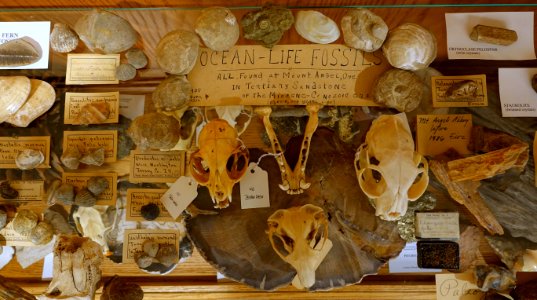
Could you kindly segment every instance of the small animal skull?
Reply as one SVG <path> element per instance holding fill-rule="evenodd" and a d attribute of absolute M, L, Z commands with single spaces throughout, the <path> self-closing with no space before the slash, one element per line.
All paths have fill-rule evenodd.
<path fill-rule="evenodd" d="M 428 185 L 428 165 L 426 159 L 414 150 L 414 144 L 406 116 L 402 113 L 397 115 L 384 115 L 375 120 L 367 134 L 365 141 L 357 151 L 355 159 L 355 168 L 360 187 L 369 198 L 373 199 L 376 209 L 376 215 L 390 221 L 399 219 L 406 213 L 409 201 L 415 201 L 423 194 Z"/>
<path fill-rule="evenodd" d="M 332 246 L 331 241 L 327 239 L 328 231 L 328 221 L 322 208 L 309 204 L 299 207 L 294 207 L 287 209 L 280 209 L 273 213 L 267 220 L 268 226 L 268 233 L 271 244 L 276 253 L 285 261 L 293 266 L 297 272 L 297 276 L 293 282 L 294 286 L 300 288 L 310 288 L 315 282 L 315 271 L 328 253 Z M 280 241 L 276 242 L 273 236 L 276 236 Z"/>
<path fill-rule="evenodd" d="M 189 166 L 190 172 L 194 179 L 200 184 L 208 188 L 212 199 L 216 208 L 224 208 L 228 206 L 231 201 L 231 196 L 233 187 L 242 177 L 247 169 L 249 160 L 249 153 L 246 147 L 244 147 L 238 138 L 237 131 L 224 120 L 220 119 L 213 119 L 201 130 L 198 141 L 200 149 L 193 153 L 190 158 Z"/>

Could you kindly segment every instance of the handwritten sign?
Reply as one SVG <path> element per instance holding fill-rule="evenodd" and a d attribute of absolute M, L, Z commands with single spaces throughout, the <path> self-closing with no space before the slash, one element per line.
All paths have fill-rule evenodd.
<path fill-rule="evenodd" d="M 174 219 L 177 219 L 181 214 L 188 206 L 198 195 L 197 190 L 198 183 L 192 178 L 185 176 L 181 176 L 165 193 L 161 198 L 161 201 L 166 208 L 166 209 Z"/>
<path fill-rule="evenodd" d="M 466 272 L 464 273 L 455 273 L 437 274 L 435 275 L 436 287 L 436 294 L 437 300 L 474 300 L 482 299 L 484 293 L 477 287 L 474 276 L 472 272 Z"/>
<path fill-rule="evenodd" d="M 141 214 L 141 210 L 142 206 L 152 203 L 159 205 L 160 212 L 159 216 L 154 220 L 161 222 L 172 222 L 175 220 L 168 212 L 163 204 L 160 200 L 161 198 L 168 189 L 128 189 L 127 192 L 126 217 L 126 220 L 131 221 L 145 221 Z"/>
<path fill-rule="evenodd" d="M 212 51 L 206 48 L 201 48 L 196 65 L 188 76 L 193 88 L 191 105 L 200 106 L 233 105 L 303 105 L 314 102 L 326 105 L 365 106 L 377 106 L 372 100 L 371 90 L 375 81 L 389 66 L 379 52 L 367 53 L 342 45 L 277 45 L 270 49 L 258 45 L 236 46 L 228 51 Z"/>
<path fill-rule="evenodd" d="M 109 54 L 105 55 L 97 54 L 68 54 L 67 57 L 66 84 L 78 85 L 89 84 L 118 84 L 119 82 L 116 76 L 116 69 L 120 62 L 120 54 Z"/>
<path fill-rule="evenodd" d="M 13 181 L 9 181 L 12 188 L 18 191 L 18 196 L 14 199 L 5 199 L 0 196 L 0 203 L 7 202 L 11 203 L 16 202 L 30 202 L 39 203 L 43 201 L 45 196 L 44 181 L 40 180 L 17 180 Z"/>
<path fill-rule="evenodd" d="M 458 115 L 417 115 L 417 151 L 421 154 L 434 156 L 443 153 L 448 149 L 452 148 L 462 155 L 470 153 L 467 147 L 470 141 L 472 125 L 472 116 L 469 114 L 462 114 Z"/>
<path fill-rule="evenodd" d="M 143 182 L 164 183 L 174 183 L 178 178 L 184 174 L 185 158 L 185 151 L 141 151 L 135 150 L 131 152 L 131 169 L 129 181 L 135 183 Z"/>
<path fill-rule="evenodd" d="M 458 212 L 416 212 L 416 237 L 423 238 L 455 239 L 459 239 L 459 216 Z"/>
<path fill-rule="evenodd" d="M 488 104 L 486 81 L 486 75 L 480 75 L 454 76 L 432 76 L 432 91 L 433 107 L 464 107 L 487 106 Z"/>
<path fill-rule="evenodd" d="M 36 246 L 29 240 L 27 235 L 22 235 L 16 232 L 13 228 L 12 219 L 8 219 L 8 222 L 4 228 L 0 230 L 0 245 L 11 246 Z"/>
<path fill-rule="evenodd" d="M 105 162 L 115 162 L 117 159 L 117 140 L 118 134 L 117 130 L 103 130 L 99 131 L 64 131 L 63 142 L 63 150 L 73 147 L 77 147 L 81 153 L 89 153 L 103 147 L 105 151 Z"/>
<path fill-rule="evenodd" d="M 87 186 L 87 181 L 92 177 L 98 176 L 106 178 L 109 184 L 107 189 L 97 197 L 96 205 L 115 205 L 117 193 L 117 173 L 73 173 L 63 172 L 62 182 L 70 184 L 74 186 L 76 192 L 82 188 Z"/>
<path fill-rule="evenodd" d="M 50 136 L 9 137 L 0 137 L 0 169 L 8 169 L 18 168 L 15 163 L 15 160 L 20 151 L 24 149 L 32 149 L 40 151 L 44 154 L 45 159 L 43 163 L 38 166 L 38 168 L 49 168 L 50 166 L 49 162 L 50 158 Z"/>
<path fill-rule="evenodd" d="M 240 182 L 241 208 L 243 209 L 267 207 L 270 207 L 268 176 L 267 172 L 254 163 L 250 163 L 245 175 Z"/>
<path fill-rule="evenodd" d="M 81 108 L 88 104 L 95 103 L 107 103 L 109 106 L 109 114 L 107 119 L 101 122 L 89 124 L 93 124 L 118 123 L 119 119 L 119 92 L 99 93 L 74 93 L 66 92 L 65 99 L 64 124 L 80 124 L 78 117 L 81 111 Z"/>
<path fill-rule="evenodd" d="M 179 247 L 179 243 L 184 235 L 179 230 L 149 229 L 126 229 L 124 234 L 123 255 L 122 263 L 134 263 L 134 258 L 137 253 L 143 251 L 142 247 L 143 243 L 147 240 L 152 239 L 156 242 L 162 244 L 168 244 L 175 245 L 177 250 Z"/>

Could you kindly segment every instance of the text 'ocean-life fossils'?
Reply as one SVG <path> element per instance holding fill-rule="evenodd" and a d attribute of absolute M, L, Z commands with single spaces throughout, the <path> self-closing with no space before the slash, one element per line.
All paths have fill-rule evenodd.
<path fill-rule="evenodd" d="M 498 45 L 507 46 L 517 41 L 518 37 L 517 32 L 513 30 L 503 28 L 484 25 L 475 25 L 470 34 L 470 39 L 474 41 Z"/>
<path fill-rule="evenodd" d="M 52 49 L 56 52 L 63 53 L 68 53 L 76 49 L 78 45 L 79 41 L 78 35 L 67 25 L 62 23 L 56 23 L 51 33 L 50 38 L 50 45 Z"/>
<path fill-rule="evenodd" d="M 207 47 L 215 51 L 223 51 L 228 50 L 235 45 L 239 37 L 240 33 L 239 25 L 237 20 L 233 14 L 229 9 L 222 7 L 208 7 L 210 8 L 203 9 L 195 24 L 195 30 L 202 39 Z"/>
<path fill-rule="evenodd" d="M 339 38 L 340 34 L 338 26 L 332 19 L 317 11 L 308 10 L 310 11 L 299 11 L 296 16 L 295 29 L 303 38 L 311 42 L 319 44 L 326 44 L 334 42 Z"/>
<path fill-rule="evenodd" d="M 6 121 L 7 122 L 15 126 L 22 127 L 27 127 L 30 123 L 50 109 L 54 103 L 56 98 L 56 94 L 54 88 L 48 83 L 44 81 L 36 79 L 30 79 L 31 88 L 27 100 L 17 112 L 9 117 Z"/>
<path fill-rule="evenodd" d="M 180 138 L 181 131 L 180 130 L 180 123 L 175 118 L 159 113 L 149 113 L 138 117 L 132 122 L 127 132 L 130 137 L 140 150 L 155 149 L 171 149 L 176 145 Z"/>
<path fill-rule="evenodd" d="M 241 20 L 241 24 L 243 28 L 245 38 L 248 39 L 260 42 L 264 47 L 271 48 L 276 44 L 277 44 L 287 30 L 290 29 L 294 22 L 294 18 L 292 13 L 289 9 L 282 7 L 268 5 L 259 10 L 250 12 L 243 16 Z"/>
<path fill-rule="evenodd" d="M 392 69 L 385 72 L 377 81 L 373 89 L 373 97 L 375 102 L 388 107 L 397 109 L 400 112 L 410 112 L 414 110 L 418 107 L 425 96 L 426 86 L 419 77 L 410 71 L 396 69 Z"/>
<path fill-rule="evenodd" d="M 24 76 L 0 76 L 0 107 L 2 108 L 0 111 L 0 123 L 6 121 L 9 117 L 13 115 L 24 105 L 27 100 L 31 90 L 31 83 L 29 78 Z"/>
<path fill-rule="evenodd" d="M 15 162 L 18 168 L 22 170 L 27 170 L 34 169 L 40 165 L 45 159 L 44 155 L 41 151 L 33 149 L 23 149 L 23 150 L 19 152 L 16 158 Z"/>
<path fill-rule="evenodd" d="M 248 150 L 238 138 L 237 131 L 224 120 L 220 119 L 212 119 L 201 131 L 198 139 L 199 149 L 191 155 L 189 165 L 190 172 L 192 176 L 199 184 L 207 187 L 209 191 L 216 208 L 224 208 L 228 206 L 232 199 L 231 198 L 233 187 L 243 176 L 248 168 L 249 156 Z"/>
<path fill-rule="evenodd" d="M 397 115 L 383 115 L 374 120 L 366 136 L 365 141 L 357 150 L 355 160 L 356 173 L 360 187 L 367 196 L 372 199 L 376 209 L 376 215 L 383 219 L 391 221 L 398 219 L 406 213 L 409 201 L 415 201 L 425 192 L 429 181 L 427 160 L 423 156 L 416 152 L 411 132 L 405 114 L 401 113 Z"/>
<path fill-rule="evenodd" d="M 428 67 L 436 57 L 437 53 L 437 44 L 435 36 L 429 31 L 420 25 L 412 23 L 405 23 L 390 31 L 387 38 L 382 47 L 383 52 L 388 61 L 393 67 L 408 70 L 418 70 Z"/>
<path fill-rule="evenodd" d="M 381 17 L 366 9 L 351 9 L 342 17 L 341 24 L 344 41 L 347 46 L 368 52 L 372 52 L 378 50 L 384 42 L 388 33 L 388 27 Z"/>
<path fill-rule="evenodd" d="M 184 75 L 189 73 L 195 65 L 198 55 L 200 41 L 196 34 L 192 32 L 183 30 L 175 30 L 165 35 L 159 42 L 156 49 L 156 56 L 158 64 L 165 72 L 176 75 Z"/>
<path fill-rule="evenodd" d="M 0 66 L 7 67 L 15 67 L 29 65 L 34 63 L 40 60 L 42 56 L 42 50 L 40 45 L 37 41 L 27 36 L 23 36 L 25 37 L 10 40 L 0 45 Z"/>
<path fill-rule="evenodd" d="M 330 250 L 332 246 L 332 242 L 328 239 L 328 222 L 325 214 L 322 208 L 311 204 L 307 204 L 303 206 L 277 210 L 267 219 L 268 227 L 268 233 L 271 244 L 276 253 L 285 261 L 293 266 L 297 272 L 293 285 L 299 289 L 310 288 L 315 282 L 315 272 L 318 267 Z M 281 244 L 275 242 L 274 237 L 280 238 Z"/>

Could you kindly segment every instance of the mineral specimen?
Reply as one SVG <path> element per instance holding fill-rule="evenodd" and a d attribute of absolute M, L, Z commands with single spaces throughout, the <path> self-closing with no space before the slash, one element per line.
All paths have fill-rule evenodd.
<path fill-rule="evenodd" d="M 34 169 L 40 165 L 45 160 L 44 155 L 41 151 L 33 149 L 23 149 L 23 150 L 19 152 L 17 156 L 15 161 L 18 168 L 22 170 L 27 170 Z"/>
<path fill-rule="evenodd" d="M 72 51 L 76 49 L 78 45 L 79 41 L 78 35 L 67 25 L 62 23 L 56 23 L 51 33 L 50 38 L 50 45 L 52 49 L 56 52 L 63 53 L 67 53 Z"/>
<path fill-rule="evenodd" d="M 175 118 L 159 113 L 149 113 L 138 117 L 132 122 L 127 132 L 132 139 L 134 143 L 138 146 L 140 150 L 155 149 L 171 149 L 176 145 L 180 137 L 180 124 Z"/>
<path fill-rule="evenodd" d="M 210 7 L 203 10 L 196 21 L 195 28 L 196 33 L 198 33 L 207 47 L 215 51 L 223 51 L 228 50 L 235 45 L 239 37 L 240 33 L 238 21 L 229 9 L 222 7 Z"/>
<path fill-rule="evenodd" d="M 34 212 L 30 210 L 24 209 L 20 209 L 15 217 L 12 222 L 13 228 L 16 232 L 22 235 L 28 235 L 37 224 L 39 220 L 38 215 Z"/>
<path fill-rule="evenodd" d="M 289 9 L 282 7 L 268 5 L 259 10 L 247 13 L 241 20 L 241 24 L 243 28 L 245 38 L 248 39 L 257 41 L 267 48 L 271 48 L 279 42 L 285 32 L 290 29 L 294 22 L 294 18 L 291 11 Z"/>
<path fill-rule="evenodd" d="M 144 219 L 150 221 L 154 220 L 159 216 L 160 212 L 159 206 L 157 204 L 153 203 L 149 203 L 141 207 L 141 214 Z"/>
<path fill-rule="evenodd" d="M 372 52 L 378 50 L 384 42 L 388 33 L 388 27 L 381 17 L 366 9 L 351 9 L 345 14 L 341 20 L 341 24 L 344 41 L 347 46 L 368 52 Z"/>
<path fill-rule="evenodd" d="M 470 34 L 470 39 L 474 41 L 492 44 L 507 46 L 517 41 L 518 39 L 517 32 L 513 30 L 503 28 L 484 25 L 475 25 Z"/>
<path fill-rule="evenodd" d="M 308 11 L 299 11 L 296 16 L 295 29 L 303 38 L 311 42 L 319 44 L 327 44 L 336 41 L 340 35 L 339 29 L 336 23 L 330 18 L 319 12 L 310 10 Z"/>
<path fill-rule="evenodd" d="M 178 75 L 184 75 L 189 73 L 194 66 L 198 55 L 200 40 L 193 32 L 181 30 L 177 30 L 168 33 L 158 43 L 156 50 L 156 56 L 159 66 L 167 73 Z"/>
<path fill-rule="evenodd" d="M 373 88 L 373 97 L 375 102 L 388 107 L 397 109 L 400 112 L 410 112 L 417 108 L 425 95 L 426 87 L 425 85 L 418 76 L 409 71 L 397 69 L 392 69 L 387 71 L 378 79 Z"/>
<path fill-rule="evenodd" d="M 419 25 L 412 23 L 405 23 L 390 31 L 387 38 L 382 47 L 383 52 L 388 61 L 393 67 L 408 70 L 417 70 L 425 68 L 436 58 L 437 52 L 437 44 L 435 36 L 426 29 Z"/>

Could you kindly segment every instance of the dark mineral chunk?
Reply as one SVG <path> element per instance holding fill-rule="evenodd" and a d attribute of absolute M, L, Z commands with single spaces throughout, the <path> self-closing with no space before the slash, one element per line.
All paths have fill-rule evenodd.
<path fill-rule="evenodd" d="M 423 268 L 450 269 L 455 270 L 459 268 L 459 246 L 456 242 L 448 241 L 418 241 L 417 246 L 417 259 L 418 267 Z"/>
<path fill-rule="evenodd" d="M 160 210 L 157 204 L 153 203 L 149 203 L 141 207 L 141 214 L 144 219 L 150 221 L 154 220 L 159 216 L 160 212 Z"/>
<path fill-rule="evenodd" d="M 17 198 L 19 194 L 18 191 L 11 187 L 11 186 L 8 181 L 3 181 L 5 182 L 0 183 L 0 195 L 5 199 L 13 199 Z"/>

